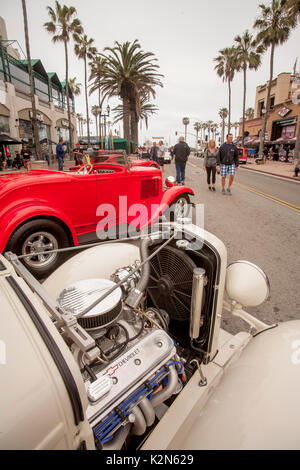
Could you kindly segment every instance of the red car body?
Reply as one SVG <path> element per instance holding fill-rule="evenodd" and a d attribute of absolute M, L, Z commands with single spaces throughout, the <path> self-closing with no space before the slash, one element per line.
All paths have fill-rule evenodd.
<path fill-rule="evenodd" d="M 183 186 L 170 188 L 163 190 L 162 174 L 159 169 L 140 166 L 127 167 L 121 164 L 108 164 L 94 164 L 90 173 L 86 174 L 79 174 L 75 171 L 65 171 L 61 172 L 45 170 L 37 170 L 0 176 L 0 252 L 8 251 L 14 251 L 18 254 L 26 254 L 20 247 L 16 249 L 16 236 L 24 224 L 30 221 L 51 221 L 60 226 L 66 234 L 68 241 L 65 245 L 77 245 L 84 242 L 99 241 L 96 232 L 108 226 L 118 226 L 122 224 L 141 228 L 154 222 L 175 199 L 182 195 L 194 195 L 193 191 L 189 188 Z M 138 218 L 134 210 L 137 203 L 142 204 L 144 209 Z M 113 214 L 115 210 L 115 217 L 109 218 L 103 205 L 109 205 Z M 123 196 L 121 205 L 119 196 Z"/>
<path fill-rule="evenodd" d="M 90 160 L 92 164 L 97 163 L 119 163 L 124 164 L 124 154 L 122 153 L 106 154 L 105 151 L 95 151 L 94 154 L 98 156 L 91 155 Z M 153 167 L 159 168 L 159 164 L 152 160 L 143 160 L 135 159 L 133 160 L 129 159 L 128 161 L 130 166 L 134 166 Z M 80 166 L 81 166 L 85 163 L 83 161 L 82 164 L 70 168 L 71 171 L 78 170 Z"/>

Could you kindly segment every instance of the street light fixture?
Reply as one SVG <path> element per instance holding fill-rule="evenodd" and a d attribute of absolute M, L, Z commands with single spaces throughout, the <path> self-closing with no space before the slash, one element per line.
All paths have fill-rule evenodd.
<path fill-rule="evenodd" d="M 109 103 L 106 108 L 106 110 L 107 112 L 102 114 L 102 109 L 100 106 L 99 120 L 100 118 L 100 140 L 101 138 L 101 118 L 104 117 L 104 131 L 105 135 L 104 138 L 106 135 L 106 118 L 109 117 L 110 112 L 110 108 Z"/>

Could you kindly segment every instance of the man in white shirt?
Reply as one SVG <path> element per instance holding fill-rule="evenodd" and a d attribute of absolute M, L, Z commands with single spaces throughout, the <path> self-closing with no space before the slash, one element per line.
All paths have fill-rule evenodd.
<path fill-rule="evenodd" d="M 158 162 L 160 166 L 162 171 L 163 171 L 164 166 L 164 162 L 165 148 L 163 144 L 163 141 L 159 141 L 158 154 Z"/>

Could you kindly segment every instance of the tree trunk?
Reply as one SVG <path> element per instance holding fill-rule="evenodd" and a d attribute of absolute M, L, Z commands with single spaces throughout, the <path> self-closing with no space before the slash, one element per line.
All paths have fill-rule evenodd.
<path fill-rule="evenodd" d="M 70 153 L 70 157 L 74 156 L 72 151 L 73 149 L 73 141 L 72 128 L 71 117 L 70 104 L 69 95 L 68 76 L 68 72 L 69 74 L 68 67 L 68 59 L 67 42 L 65 38 L 64 41 L 65 51 L 66 71 L 66 93 L 67 105 L 67 109 L 69 128 L 69 137 Z"/>
<path fill-rule="evenodd" d="M 25 36 L 28 65 L 28 69 L 30 84 L 30 90 L 32 109 L 32 116 L 33 134 L 35 143 L 37 158 L 39 161 L 41 158 L 41 151 L 39 138 L 36 112 L 35 99 L 35 93 L 34 86 L 32 69 L 31 62 L 30 48 L 29 39 L 28 26 L 27 15 L 26 4 L 25 0 L 22 0 L 24 23 Z"/>
<path fill-rule="evenodd" d="M 242 126 L 242 145 L 244 148 L 245 128 L 245 115 L 246 97 L 246 73 L 247 67 L 245 62 L 244 64 L 244 70 L 243 68 L 244 74 L 244 86 L 243 103 L 243 107 Z"/>
<path fill-rule="evenodd" d="M 128 154 L 130 154 L 130 107 L 129 99 L 127 98 L 123 98 L 123 126 L 124 138 L 126 139 L 128 146 Z"/>
<path fill-rule="evenodd" d="M 261 158 L 264 164 L 264 156 L 263 152 L 264 146 L 264 142 L 266 130 L 266 126 L 269 114 L 270 108 L 270 98 L 272 83 L 273 75 L 274 55 L 275 47 L 275 43 L 273 42 L 271 46 L 270 65 L 270 77 L 268 85 L 267 97 L 266 106 L 266 111 L 264 115 L 263 114 L 262 124 L 262 128 L 260 138 L 259 154 L 259 158 Z"/>
<path fill-rule="evenodd" d="M 97 114 L 95 114 L 96 126 L 96 131 L 95 134 L 97 138 L 98 130 L 98 118 Z"/>
<path fill-rule="evenodd" d="M 228 118 L 228 132 L 227 132 L 229 135 L 231 128 L 231 87 L 230 80 L 228 80 L 229 96 L 229 101 Z"/>
<path fill-rule="evenodd" d="M 131 139 L 134 142 L 133 147 L 133 153 L 135 153 L 136 149 L 136 148 L 138 145 L 138 120 L 137 118 L 134 110 L 131 110 L 130 121 Z"/>
<path fill-rule="evenodd" d="M 100 83 L 100 79 L 99 81 L 98 97 L 99 105 L 99 111 L 100 109 L 99 114 L 100 112 L 99 117 L 99 134 L 98 132 L 99 137 L 99 141 L 101 141 L 101 94 Z"/>
<path fill-rule="evenodd" d="M 88 146 L 89 148 L 90 146 L 90 136 L 89 117 L 88 103 L 87 82 L 87 70 L 86 57 L 86 53 L 84 56 L 84 63 L 85 81 L 85 92 L 86 108 L 86 112 L 87 128 Z"/>
<path fill-rule="evenodd" d="M 222 118 L 222 144 L 224 143 L 225 127 L 225 120 L 226 119 Z"/>

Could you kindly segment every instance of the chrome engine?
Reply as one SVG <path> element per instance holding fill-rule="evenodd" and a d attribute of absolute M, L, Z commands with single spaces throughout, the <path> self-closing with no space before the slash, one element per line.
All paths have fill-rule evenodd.
<path fill-rule="evenodd" d="M 110 440 L 114 448 L 119 448 L 128 433 L 121 433 L 122 439 L 118 438 L 118 430 L 127 425 L 128 431 L 136 435 L 144 434 L 147 427 L 152 425 L 155 419 L 155 408 L 181 388 L 181 380 L 177 373 L 184 374 L 184 370 L 178 359 L 174 342 L 164 329 L 168 323 L 167 314 L 152 308 L 145 311 L 141 308 L 132 308 L 126 305 L 126 297 L 137 285 L 142 275 L 138 272 L 126 279 L 138 265 L 133 265 L 111 274 L 112 279 L 119 281 L 120 287 L 114 281 L 102 279 L 90 279 L 77 282 L 64 289 L 58 297 L 58 304 L 67 312 L 74 316 L 79 324 L 93 337 L 100 353 L 96 360 L 89 362 L 77 345 L 72 344 L 71 349 L 82 371 L 89 401 L 87 416 L 94 430 L 99 447 L 105 447 Z M 108 293 L 106 298 L 83 315 L 83 313 L 98 297 Z M 163 390 L 156 392 L 162 382 L 169 384 Z"/>
<path fill-rule="evenodd" d="M 65 330 L 71 350 L 81 370 L 89 402 L 87 416 L 94 431 L 95 441 L 99 448 L 120 450 L 127 439 L 133 436 L 144 436 L 153 424 L 166 410 L 166 402 L 181 391 L 186 381 L 195 370 L 195 356 L 204 360 L 211 333 L 211 317 L 207 314 L 215 303 L 213 285 L 216 271 L 211 253 L 208 249 L 198 253 L 191 248 L 192 257 L 188 252 L 189 242 L 178 245 L 170 238 L 165 243 L 163 235 L 154 238 L 148 237 L 141 241 L 140 252 L 141 261 L 120 268 L 111 274 L 111 279 L 88 279 L 79 281 L 65 288 L 58 297 L 57 302 L 62 312 L 75 319 L 76 325 Z M 206 278 L 207 272 L 211 272 L 209 283 Z M 172 323 L 172 332 L 168 327 Z M 84 344 L 90 344 L 86 350 Z"/>

